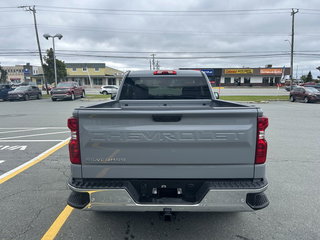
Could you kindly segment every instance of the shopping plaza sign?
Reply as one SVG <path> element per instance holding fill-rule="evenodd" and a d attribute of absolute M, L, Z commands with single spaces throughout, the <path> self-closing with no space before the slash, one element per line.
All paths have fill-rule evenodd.
<path fill-rule="evenodd" d="M 282 74 L 282 69 L 280 68 L 276 69 L 260 69 L 260 74 L 271 75 L 269 74 L 280 75 Z"/>
<path fill-rule="evenodd" d="M 224 72 L 226 74 L 253 74 L 253 69 L 225 69 Z"/>

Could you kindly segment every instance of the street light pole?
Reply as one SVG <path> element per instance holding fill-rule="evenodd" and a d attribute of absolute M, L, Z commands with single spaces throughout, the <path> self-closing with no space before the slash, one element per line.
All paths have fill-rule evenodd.
<path fill-rule="evenodd" d="M 55 48 L 55 44 L 54 37 L 52 37 L 53 45 L 53 51 L 54 65 L 55 80 L 55 86 L 57 86 L 57 70 L 56 63 Z"/>
<path fill-rule="evenodd" d="M 58 83 L 57 76 L 57 70 L 56 63 L 55 48 L 55 43 L 54 38 L 58 38 L 60 41 L 63 36 L 61 34 L 57 34 L 53 36 L 52 36 L 48 34 L 45 34 L 42 36 L 48 40 L 50 38 L 52 38 L 53 44 L 53 51 L 54 65 L 55 81 L 55 85 L 56 87 Z"/>
<path fill-rule="evenodd" d="M 291 42 L 291 51 L 290 68 L 290 85 L 292 89 L 293 75 L 293 61 L 294 45 L 294 20 L 295 14 L 299 12 L 299 9 L 292 9 L 291 15 L 292 17 L 292 25 Z"/>

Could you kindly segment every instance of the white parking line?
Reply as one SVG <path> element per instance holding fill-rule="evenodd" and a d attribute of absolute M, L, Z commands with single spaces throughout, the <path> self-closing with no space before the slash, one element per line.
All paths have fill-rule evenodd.
<path fill-rule="evenodd" d="M 64 140 L 59 139 L 61 140 L 0 140 L 0 142 L 60 142 Z"/>
<path fill-rule="evenodd" d="M 26 170 L 32 166 L 38 163 L 46 158 L 56 151 L 63 147 L 63 146 L 67 145 L 70 139 L 71 138 L 68 138 L 63 141 L 59 143 L 47 150 L 42 153 L 34 158 L 11 170 L 1 175 L 0 176 L 0 184 L 1 184 L 14 177 L 20 173 Z"/>
<path fill-rule="evenodd" d="M 6 161 L 4 160 L 0 160 L 0 164 Z"/>
<path fill-rule="evenodd" d="M 46 128 L 34 128 L 32 129 L 15 130 L 12 130 L 8 131 L 0 132 L 0 134 L 7 133 L 11 133 L 22 132 L 31 131 L 42 130 L 46 130 Z"/>
<path fill-rule="evenodd" d="M 50 133 L 36 134 L 28 135 L 16 136 L 12 137 L 0 138 L 0 140 L 14 139 L 21 138 L 31 137 L 38 136 L 51 135 L 63 133 L 67 133 L 70 131 L 63 131 L 61 132 L 54 132 Z"/>
<path fill-rule="evenodd" d="M 6 130 L 6 129 L 10 130 L 10 129 L 14 130 L 18 130 L 21 129 L 19 130 L 28 129 L 33 129 L 36 127 L 23 127 L 9 128 L 11 127 L 7 128 L 0 127 L 0 129 L 2 129 Z M 49 129 L 67 129 L 67 127 L 42 127 L 40 128 Z"/>

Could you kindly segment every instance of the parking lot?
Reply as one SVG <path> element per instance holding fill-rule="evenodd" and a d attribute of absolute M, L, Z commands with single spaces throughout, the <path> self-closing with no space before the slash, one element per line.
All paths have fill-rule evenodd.
<path fill-rule="evenodd" d="M 269 145 L 268 158 L 268 175 L 269 187 L 267 194 L 271 204 L 264 210 L 248 213 L 177 213 L 175 221 L 167 222 L 160 220 L 157 213 L 119 213 L 85 212 L 66 207 L 66 203 L 69 193 L 66 182 L 69 176 L 69 165 L 67 144 L 69 136 L 66 121 L 75 107 L 94 104 L 94 101 L 65 101 L 53 102 L 49 99 L 29 101 L 13 102 L 0 102 L 0 182 L 1 194 L 0 201 L 1 213 L 0 239 L 52 239 L 55 235 L 57 239 L 226 239 L 245 240 L 268 239 L 320 239 L 320 209 L 319 205 L 320 191 L 318 184 L 320 180 L 319 170 L 320 166 L 320 127 L 318 123 L 320 118 L 320 104 L 307 104 L 296 102 L 272 102 L 265 104 L 258 104 L 269 118 L 270 125 L 266 132 Z"/>

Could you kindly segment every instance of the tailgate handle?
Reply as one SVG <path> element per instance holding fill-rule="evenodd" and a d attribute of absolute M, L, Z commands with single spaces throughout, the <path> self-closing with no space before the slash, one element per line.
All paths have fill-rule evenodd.
<path fill-rule="evenodd" d="M 181 121 L 182 115 L 152 115 L 152 117 L 153 121 L 158 122 L 177 122 Z"/>

